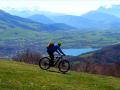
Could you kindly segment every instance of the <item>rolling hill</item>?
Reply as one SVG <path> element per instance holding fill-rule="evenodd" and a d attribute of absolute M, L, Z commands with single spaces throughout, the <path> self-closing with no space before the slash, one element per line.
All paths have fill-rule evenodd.
<path fill-rule="evenodd" d="M 107 46 L 103 48 L 96 51 L 95 51 L 81 55 L 82 58 L 84 55 L 84 58 L 88 59 L 88 60 L 96 63 L 105 64 L 111 64 L 115 63 L 120 62 L 120 50 L 119 52 L 120 48 L 120 44 L 118 42 L 118 44 Z"/>
<path fill-rule="evenodd" d="M 57 71 L 58 70 L 52 69 L 51 69 L 48 71 L 41 70 L 37 65 L 33 65 L 17 62 L 4 60 L 0 60 L 0 90 L 24 90 L 22 89 L 27 90 L 99 90 L 120 90 L 120 84 L 119 86 L 120 80 L 120 78 L 117 78 L 108 76 L 103 76 L 91 74 L 83 73 L 79 73 L 71 71 L 66 74 L 62 74 Z"/>
<path fill-rule="evenodd" d="M 10 14 L 5 12 L 1 10 L 0 11 L 0 29 L 6 30 L 5 29 L 7 30 L 16 29 L 33 30 L 37 30 L 37 31 L 45 29 L 43 30 L 47 30 L 47 26 L 43 25 L 45 24 L 35 22 L 29 19 L 22 18 L 17 16 L 10 15 Z"/>
<path fill-rule="evenodd" d="M 101 12 L 97 11 L 93 11 L 89 12 L 81 16 L 83 17 L 90 20 L 95 21 L 97 23 L 96 26 L 97 24 L 96 28 L 100 28 L 101 30 L 104 29 L 104 30 L 107 29 L 105 30 L 114 29 L 119 29 L 120 28 L 119 23 L 120 25 L 120 18 L 117 17 L 113 15 Z M 102 27 L 101 28 L 101 26 L 102 26 Z"/>
<path fill-rule="evenodd" d="M 84 18 L 80 16 L 66 15 L 59 15 L 57 16 L 50 16 L 49 18 L 55 22 L 59 23 L 63 23 L 69 25 L 73 27 L 75 27 L 79 29 L 87 29 L 91 27 L 93 27 L 97 24 L 95 22 L 88 19 Z"/>
<path fill-rule="evenodd" d="M 49 25 L 48 25 L 41 23 L 33 21 L 29 19 L 23 18 L 16 16 L 14 16 L 1 10 L 0 11 L 0 35 L 1 33 L 0 38 L 0 57 L 9 56 L 19 50 L 23 50 L 23 49 L 35 47 L 34 49 L 37 50 L 41 50 L 41 47 L 45 46 L 52 37 L 53 39 L 54 34 L 52 34 L 52 32 L 61 30 L 70 30 L 71 28 L 70 26 L 63 24 L 56 23 Z"/>
<path fill-rule="evenodd" d="M 120 29 L 120 25 L 119 27 L 120 21 L 120 17 L 119 19 L 120 15 L 119 13 L 120 9 L 120 5 L 114 5 L 109 8 L 101 7 L 98 9 L 97 10 L 86 13 L 83 15 L 78 16 L 74 15 L 66 15 L 61 13 L 57 13 L 42 11 L 31 11 L 27 10 L 23 12 L 25 13 L 26 11 L 26 16 L 27 14 L 29 19 L 30 15 L 32 18 L 32 16 L 36 16 L 38 18 L 33 20 L 38 21 L 39 21 L 40 18 L 40 21 L 42 17 L 45 18 L 44 24 L 45 23 L 47 23 L 46 18 L 47 16 L 47 20 L 52 20 L 54 22 L 59 23 L 63 23 L 69 25 L 73 27 L 75 27 L 79 29 L 89 30 L 93 31 L 94 30 L 105 30 L 116 29 Z M 9 10 L 11 11 L 7 10 L 11 13 L 16 12 L 16 15 L 21 16 L 25 16 L 20 14 L 22 14 L 21 10 L 20 12 L 16 10 L 11 10 L 13 9 Z M 43 16 L 40 15 L 42 14 Z"/>
<path fill-rule="evenodd" d="M 0 29 L 5 29 L 9 30 L 14 29 L 20 29 L 24 30 L 22 29 L 26 30 L 41 31 L 47 31 L 51 30 L 52 31 L 56 30 L 56 26 L 52 25 L 52 29 L 51 27 L 50 29 L 51 26 L 49 25 L 48 25 L 41 23 L 36 22 L 29 19 L 16 16 L 10 15 L 10 14 L 5 12 L 1 10 L 0 11 Z M 60 27 L 57 28 L 57 30 L 65 29 L 66 27 L 64 29 L 64 25 L 62 28 Z M 66 26 L 68 26 L 69 30 L 71 28 L 71 26 L 70 28 L 67 24 Z"/>
<path fill-rule="evenodd" d="M 97 11 L 92 11 L 90 12 L 89 12 L 85 14 L 80 16 L 66 15 L 52 16 L 54 17 L 50 16 L 49 18 L 55 22 L 60 23 L 64 23 L 68 25 L 70 25 L 79 29 L 82 29 L 83 31 L 83 29 L 87 31 L 88 30 L 94 31 L 95 30 L 107 30 L 109 31 L 111 29 L 118 29 L 120 28 L 119 23 L 120 25 L 120 18 L 117 17 L 113 15 Z"/>
<path fill-rule="evenodd" d="M 44 15 L 33 15 L 27 18 L 29 18 L 30 19 L 34 21 L 35 21 L 46 24 L 52 24 L 56 22 L 54 22 Z"/>
<path fill-rule="evenodd" d="M 72 26 L 72 23 L 79 27 L 84 28 L 93 27 L 97 27 L 96 22 L 92 23 L 91 20 L 89 20 L 79 16 L 63 15 L 64 16 L 58 19 L 63 19 L 63 21 L 69 23 L 67 24 L 61 23 L 45 24 L 33 21 L 27 18 L 23 18 L 16 16 L 14 16 L 10 14 L 3 11 L 0 11 L 0 34 L 1 32 L 0 39 L 0 57 L 7 56 L 16 52 L 19 50 L 27 49 L 28 48 L 33 49 L 33 46 L 35 50 L 42 51 L 41 49 L 45 48 L 48 43 L 50 40 L 55 42 L 60 41 L 64 42 L 63 48 L 87 48 L 91 47 L 96 48 L 102 47 L 116 43 L 118 43 L 120 40 L 120 33 L 119 29 L 120 28 L 114 27 L 116 28 L 109 27 L 109 29 L 103 30 L 101 28 L 97 29 L 96 28 L 82 29 L 77 29 Z M 118 27 L 120 26 L 118 24 L 114 24 L 119 26 Z M 71 25 L 67 25 L 70 24 L 71 22 Z M 88 26 L 88 27 L 86 26 L 87 24 Z M 101 25 L 100 23 L 99 26 Z M 72 20 L 71 18 L 72 16 Z M 113 24 L 112 26 L 114 26 Z M 43 51 L 45 51 L 44 49 Z M 73 23 L 74 22 L 76 23 Z"/>
<path fill-rule="evenodd" d="M 120 18 L 116 17 L 116 16 L 104 13 L 97 11 L 92 11 L 87 13 L 81 16 L 90 20 L 92 20 L 103 23 L 106 22 L 114 22 L 117 21 L 115 22 L 119 21 L 120 22 L 119 18 L 120 20 Z"/>

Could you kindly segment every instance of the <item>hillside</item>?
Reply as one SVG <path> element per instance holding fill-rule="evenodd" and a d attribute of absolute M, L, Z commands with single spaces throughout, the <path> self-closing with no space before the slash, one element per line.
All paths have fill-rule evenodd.
<path fill-rule="evenodd" d="M 92 31 L 96 30 L 94 31 L 99 30 L 107 30 L 109 31 L 111 29 L 118 29 L 120 28 L 119 26 L 120 22 L 120 18 L 111 14 L 103 12 L 101 12 L 98 10 L 94 11 L 91 11 L 80 16 L 70 15 L 62 15 L 50 16 L 46 16 L 48 17 L 55 22 L 59 23 L 63 23 L 74 27 L 78 28 L 78 30 L 82 29 L 83 30 L 87 30 L 85 31 L 90 30 Z"/>
<path fill-rule="evenodd" d="M 120 23 L 120 18 L 117 17 L 113 15 L 101 12 L 97 11 L 92 11 L 87 13 L 83 15 L 82 16 L 82 17 L 87 18 L 87 19 L 97 21 L 102 23 L 109 22 L 118 22 L 119 21 Z M 98 18 L 95 18 L 96 17 Z"/>
<path fill-rule="evenodd" d="M 10 14 L 5 12 L 1 10 L 0 11 L 0 30 L 11 30 L 15 29 L 18 30 L 16 29 L 28 30 L 39 31 L 44 30 L 48 30 L 48 27 L 45 25 L 44 24 L 35 22 L 29 19 L 23 18 L 16 16 L 10 15 Z"/>
<path fill-rule="evenodd" d="M 51 31 L 49 30 L 53 31 L 56 30 L 56 24 L 55 26 L 53 25 L 48 25 L 41 22 L 42 23 L 33 21 L 31 19 L 25 18 L 20 17 L 12 15 L 4 11 L 0 10 L 0 31 L 1 29 L 4 30 L 19 29 L 26 30 L 41 31 Z M 66 29 L 67 25 L 66 26 L 64 29 L 64 25 L 62 28 L 60 27 L 57 28 L 57 30 L 65 29 L 68 30 Z M 68 26 L 69 30 L 71 27 Z"/>
<path fill-rule="evenodd" d="M 96 22 L 82 17 L 80 16 L 66 15 L 60 15 L 56 16 L 49 16 L 49 18 L 55 22 L 59 23 L 63 23 L 71 26 L 74 27 L 78 28 L 78 30 L 81 29 L 85 29 L 92 28 L 96 26 Z"/>
<path fill-rule="evenodd" d="M 0 60 L 0 90 L 24 90 L 22 89 L 27 90 L 99 90 L 120 90 L 120 84 L 119 86 L 120 80 L 120 78 L 109 77 L 96 75 L 83 73 L 79 73 L 70 71 L 69 73 L 65 74 L 58 73 L 58 71 L 56 70 L 51 70 L 47 71 L 41 70 L 38 66 L 34 65 L 31 65 L 18 62 L 2 60 Z"/>
<path fill-rule="evenodd" d="M 12 15 L 1 10 L 0 11 L 0 52 L 0 56 L 11 56 L 16 52 L 19 50 L 27 49 L 28 48 L 33 49 L 34 46 L 34 50 L 42 51 L 41 48 L 44 49 L 42 48 L 46 49 L 46 46 L 50 40 L 55 42 L 60 41 L 61 41 L 64 43 L 63 48 L 87 48 L 91 47 L 96 48 L 102 47 L 116 43 L 118 43 L 120 40 L 120 33 L 119 29 L 116 29 L 119 27 L 119 24 L 116 24 L 118 27 L 112 28 L 108 27 L 111 29 L 107 30 L 103 30 L 100 28 L 98 29 L 92 28 L 92 32 L 89 27 L 89 29 L 77 29 L 71 26 L 69 24 L 71 23 L 72 26 L 73 23 L 77 26 L 82 28 L 83 27 L 87 27 L 88 23 L 90 27 L 93 25 L 96 27 L 96 24 L 94 24 L 90 21 L 87 19 L 83 18 L 79 16 L 64 15 L 58 19 L 57 18 L 59 15 L 55 16 L 56 20 L 60 20 L 59 19 L 63 20 L 63 22 L 67 22 L 68 24 L 68 25 L 66 24 L 61 23 L 47 24 L 47 25 L 42 23 L 36 22 L 29 19 L 23 18 L 16 16 Z M 101 27 L 101 24 L 98 25 Z M 112 23 L 111 27 L 113 25 Z M 53 16 L 55 15 L 50 15 Z M 92 16 L 94 16 L 93 14 Z"/>
<path fill-rule="evenodd" d="M 119 14 L 120 9 L 120 5 L 114 5 L 109 8 L 101 7 L 94 11 L 91 11 L 80 16 L 74 15 L 67 15 L 60 13 L 56 13 L 41 11 L 28 11 L 30 10 L 23 11 L 23 12 L 12 9 L 9 11 L 8 9 L 8 12 L 13 13 L 16 15 L 24 17 L 23 16 L 29 15 L 28 16 L 28 18 L 33 18 L 33 20 L 38 21 L 43 21 L 45 22 L 43 23 L 48 23 L 50 20 L 50 23 L 52 19 L 53 22 L 59 23 L 63 23 L 71 26 L 74 27 L 81 29 L 92 30 L 92 31 L 95 30 L 108 30 L 116 28 L 116 29 L 120 29 L 119 25 L 120 23 L 120 12 Z M 26 12 L 26 15 L 22 15 L 20 14 L 25 14 Z M 43 19 L 44 17 L 44 20 Z"/>
<path fill-rule="evenodd" d="M 103 29 L 104 31 L 104 29 L 108 30 L 113 29 L 119 29 L 120 28 L 119 23 L 120 25 L 120 18 L 117 17 L 113 15 L 101 12 L 97 11 L 92 11 L 87 13 L 83 15 L 82 16 L 82 17 L 87 19 L 90 20 L 97 22 L 96 23 L 96 27 L 94 28 L 100 28 L 102 30 Z M 95 18 L 96 17 L 98 18 Z M 101 28 L 101 26 L 102 26 L 102 27 Z"/>
<path fill-rule="evenodd" d="M 107 46 L 103 48 L 96 51 L 95 51 L 81 55 L 81 57 L 85 56 L 83 57 L 91 61 L 98 63 L 105 64 L 109 63 L 114 64 L 112 63 L 120 62 L 120 45 L 118 42 L 118 44 Z"/>
<path fill-rule="evenodd" d="M 46 24 L 52 24 L 56 22 L 54 22 L 48 18 L 44 15 L 33 15 L 27 18 L 29 18 L 30 19 L 34 21 L 35 21 Z"/>
<path fill-rule="evenodd" d="M 51 32 L 62 30 L 70 30 L 71 28 L 70 26 L 63 24 L 61 24 L 57 23 L 48 25 L 41 23 L 36 22 L 29 19 L 24 18 L 16 16 L 10 14 L 5 12 L 5 11 L 0 10 L 0 35 L 1 33 L 0 38 L 0 57 L 6 56 L 10 56 L 17 51 L 23 49 L 34 47 L 35 47 L 37 51 L 38 49 L 40 52 L 41 46 L 42 46 L 46 45 L 53 35 L 53 34 L 49 32 Z"/>

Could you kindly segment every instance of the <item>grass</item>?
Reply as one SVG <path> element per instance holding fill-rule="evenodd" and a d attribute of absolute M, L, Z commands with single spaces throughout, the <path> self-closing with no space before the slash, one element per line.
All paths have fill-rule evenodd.
<path fill-rule="evenodd" d="M 12 61 L 0 60 L 0 90 L 120 90 L 120 78 L 111 77 L 95 75 L 93 74 L 79 73 L 71 71 L 66 74 L 62 74 L 58 72 L 58 70 L 51 69 L 48 71 L 41 70 L 38 66 L 39 65 L 32 65 L 18 62 Z"/>

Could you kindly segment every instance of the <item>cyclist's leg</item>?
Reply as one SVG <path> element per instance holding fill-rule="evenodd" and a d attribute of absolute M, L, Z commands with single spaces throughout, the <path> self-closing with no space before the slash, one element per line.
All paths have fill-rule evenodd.
<path fill-rule="evenodd" d="M 50 57 L 50 65 L 53 65 L 54 61 L 54 53 L 52 52 L 48 52 L 48 53 Z"/>
<path fill-rule="evenodd" d="M 54 54 L 52 53 L 50 53 L 51 63 L 52 67 L 54 63 Z"/>

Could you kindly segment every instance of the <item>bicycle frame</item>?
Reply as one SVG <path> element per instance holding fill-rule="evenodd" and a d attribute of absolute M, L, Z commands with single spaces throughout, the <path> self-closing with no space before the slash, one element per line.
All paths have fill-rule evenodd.
<path fill-rule="evenodd" d="M 63 58 L 62 54 L 61 56 L 56 56 L 56 57 L 53 62 L 53 65 L 50 64 L 50 58 L 48 57 L 44 57 L 40 59 L 39 63 L 39 67 L 44 70 L 46 70 L 50 68 L 50 67 L 54 67 L 60 69 L 58 70 L 64 73 L 68 72 L 69 68 L 70 70 L 70 65 L 69 61 L 68 61 L 64 59 Z M 47 61 L 47 64 L 46 62 L 46 61 L 44 61 L 45 58 Z M 42 64 L 41 62 L 43 61 L 44 63 Z M 49 64 L 48 62 L 49 59 Z M 65 65 L 66 64 L 68 65 Z M 47 68 L 46 66 L 47 65 Z M 45 67 L 44 68 L 44 66 L 45 66 Z"/>
<path fill-rule="evenodd" d="M 55 60 L 54 58 L 55 61 L 54 61 L 53 65 L 56 66 L 58 62 L 60 62 L 61 61 L 63 57 L 62 56 L 58 57 L 60 56 L 56 57 L 59 58 Z"/>

